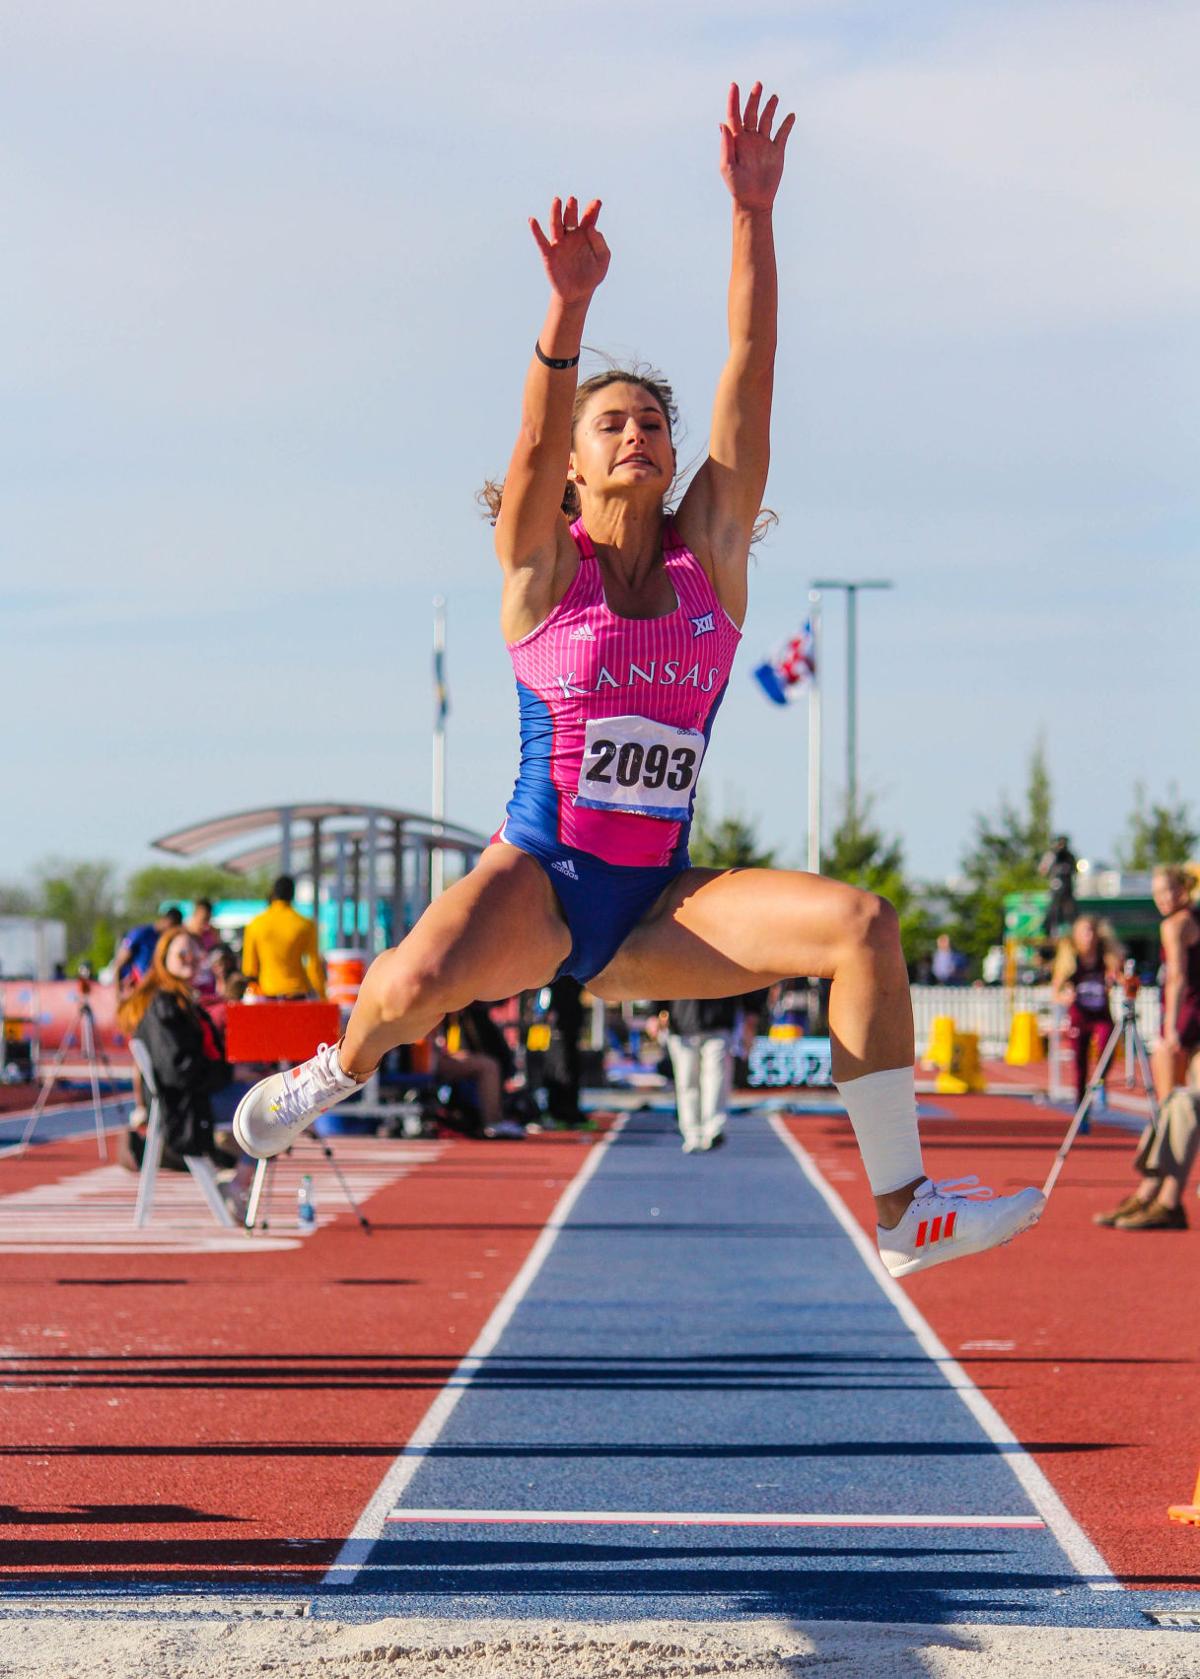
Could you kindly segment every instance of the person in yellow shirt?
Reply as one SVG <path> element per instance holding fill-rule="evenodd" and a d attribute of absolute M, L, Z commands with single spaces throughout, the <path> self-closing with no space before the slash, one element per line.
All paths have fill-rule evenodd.
<path fill-rule="evenodd" d="M 284 874 L 275 881 L 268 908 L 248 923 L 244 934 L 242 969 L 247 978 L 264 998 L 280 1000 L 301 1000 L 315 996 L 322 999 L 326 996 L 325 971 L 318 951 L 317 930 L 314 922 L 300 915 L 293 907 L 295 881 Z"/>

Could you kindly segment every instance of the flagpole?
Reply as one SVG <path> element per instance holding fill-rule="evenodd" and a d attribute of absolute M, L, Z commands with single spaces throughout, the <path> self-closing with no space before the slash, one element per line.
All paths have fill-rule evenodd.
<path fill-rule="evenodd" d="M 810 610 L 812 672 L 808 685 L 808 824 L 807 867 L 810 873 L 819 874 L 821 865 L 822 730 L 821 725 L 821 686 L 823 671 L 820 648 L 820 611 L 821 595 L 818 590 L 810 590 L 808 598 Z"/>
<path fill-rule="evenodd" d="M 435 837 L 442 835 L 445 816 L 446 765 L 446 720 L 447 710 L 444 662 L 446 642 L 446 599 L 440 595 L 434 598 L 434 658 L 435 702 L 432 771 L 432 802 L 433 832 Z M 436 899 L 444 889 L 444 849 L 438 844 L 430 849 L 430 899 Z"/>

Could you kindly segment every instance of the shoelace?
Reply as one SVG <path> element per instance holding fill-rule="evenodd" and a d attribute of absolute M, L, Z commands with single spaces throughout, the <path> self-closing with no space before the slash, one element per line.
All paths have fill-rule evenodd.
<path fill-rule="evenodd" d="M 976 1174 L 961 1179 L 936 1181 L 933 1186 L 936 1194 L 944 1196 L 975 1200 L 982 1200 L 993 1198 L 995 1193 L 992 1188 L 982 1185 Z"/>
<path fill-rule="evenodd" d="M 288 1080 L 283 1090 L 272 1105 L 272 1120 L 281 1125 L 291 1125 L 311 1111 L 323 1096 L 328 1095 L 331 1079 L 325 1059 L 330 1046 L 323 1043 L 318 1046 L 317 1054 L 301 1071 L 297 1078 Z"/>

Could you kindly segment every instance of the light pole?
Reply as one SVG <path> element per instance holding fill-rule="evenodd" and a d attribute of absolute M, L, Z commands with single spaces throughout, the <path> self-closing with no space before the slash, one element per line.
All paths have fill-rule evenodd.
<path fill-rule="evenodd" d="M 445 669 L 446 629 L 446 600 L 441 595 L 434 597 L 434 640 L 433 644 L 434 706 L 432 797 L 433 836 L 441 836 L 445 812 L 446 770 L 446 723 L 448 704 Z M 430 849 L 430 895 L 431 901 L 440 895 L 444 887 L 445 851 L 435 843 Z"/>
<path fill-rule="evenodd" d="M 846 739 L 847 781 L 847 809 L 852 821 L 858 821 L 857 763 L 857 595 L 860 590 L 886 590 L 894 586 L 891 580 L 868 579 L 840 580 L 826 579 L 813 582 L 814 591 L 843 590 L 846 598 Z"/>

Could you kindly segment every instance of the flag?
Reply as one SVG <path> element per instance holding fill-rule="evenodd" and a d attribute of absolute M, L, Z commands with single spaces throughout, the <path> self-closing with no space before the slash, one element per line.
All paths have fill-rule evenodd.
<path fill-rule="evenodd" d="M 435 726 L 440 727 L 444 726 L 449 710 L 449 701 L 445 673 L 445 654 L 443 648 L 439 647 L 434 650 L 433 663 L 433 678 L 435 709 Z"/>
<path fill-rule="evenodd" d="M 800 631 L 793 636 L 768 659 L 753 669 L 753 675 L 773 703 L 784 705 L 795 699 L 809 682 L 815 678 L 815 658 L 811 620 L 806 620 Z"/>

